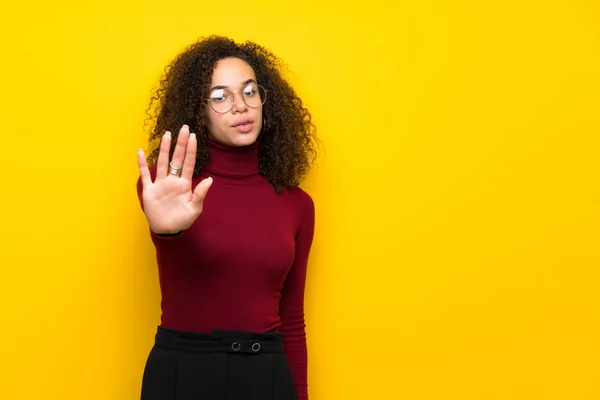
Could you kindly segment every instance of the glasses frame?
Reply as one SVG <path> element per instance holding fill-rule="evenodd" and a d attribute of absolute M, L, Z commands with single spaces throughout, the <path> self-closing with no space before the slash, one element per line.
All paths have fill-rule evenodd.
<path fill-rule="evenodd" d="M 230 108 L 225 111 L 219 111 L 215 110 L 210 97 L 205 100 L 210 106 L 212 110 L 220 114 L 224 114 L 230 111 L 233 107 L 235 103 L 235 96 L 241 92 L 239 91 L 234 92 L 226 88 L 222 88 L 218 90 L 227 90 L 232 94 L 230 104 Z M 260 96 L 260 89 L 262 89 L 264 93 L 264 99 L 260 106 L 253 107 L 249 105 L 245 100 L 243 93 L 241 95 L 243 101 L 248 107 L 253 108 L 260 108 L 266 103 L 268 90 L 261 85 L 260 84 L 256 84 L 259 91 Z M 212 89 L 211 92 L 212 94 Z"/>

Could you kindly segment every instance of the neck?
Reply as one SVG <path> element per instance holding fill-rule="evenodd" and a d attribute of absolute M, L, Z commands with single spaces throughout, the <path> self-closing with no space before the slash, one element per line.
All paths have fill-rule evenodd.
<path fill-rule="evenodd" d="M 208 143 L 210 155 L 210 159 L 208 164 L 206 170 L 219 175 L 235 177 L 242 177 L 255 175 L 259 174 L 259 142 L 257 141 L 248 146 L 238 147 L 228 146 L 220 143 L 208 136 Z"/>

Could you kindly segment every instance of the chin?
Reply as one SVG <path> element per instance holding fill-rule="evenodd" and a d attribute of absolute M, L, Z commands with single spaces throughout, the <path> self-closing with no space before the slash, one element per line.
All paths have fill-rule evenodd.
<path fill-rule="evenodd" d="M 243 146 L 247 146 L 252 144 L 257 140 L 258 134 L 254 133 L 248 133 L 246 134 L 239 134 L 232 138 L 231 137 L 231 142 L 233 146 L 241 147 Z"/>

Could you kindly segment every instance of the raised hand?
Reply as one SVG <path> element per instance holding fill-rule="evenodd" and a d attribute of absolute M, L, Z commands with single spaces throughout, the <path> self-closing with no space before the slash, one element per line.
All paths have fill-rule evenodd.
<path fill-rule="evenodd" d="M 207 178 L 198 183 L 196 187 L 192 192 L 192 178 L 196 159 L 197 139 L 194 133 L 190 134 L 188 125 L 183 125 L 179 133 L 177 142 L 171 162 L 169 164 L 169 153 L 172 137 L 168 131 L 163 135 L 156 167 L 156 176 L 153 183 L 151 177 L 143 150 L 138 150 L 138 162 L 143 190 L 143 208 L 151 230 L 158 234 L 173 234 L 189 228 L 202 212 L 204 199 L 212 183 L 212 178 Z"/>

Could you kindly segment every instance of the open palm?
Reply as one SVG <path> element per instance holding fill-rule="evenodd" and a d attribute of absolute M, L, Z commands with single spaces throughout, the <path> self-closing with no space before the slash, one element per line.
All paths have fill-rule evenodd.
<path fill-rule="evenodd" d="M 144 153 L 140 148 L 138 152 L 138 161 L 143 191 L 142 195 L 143 209 L 152 231 L 158 234 L 170 234 L 182 231 L 190 227 L 202 212 L 204 199 L 212 183 L 212 178 L 203 179 L 192 191 L 192 178 L 196 159 L 197 139 L 194 133 L 190 134 L 188 126 L 184 124 L 179 133 L 178 138 L 171 162 L 169 164 L 169 151 L 171 144 L 171 133 L 167 132 L 163 135 L 156 167 L 156 176 L 153 183 Z"/>

